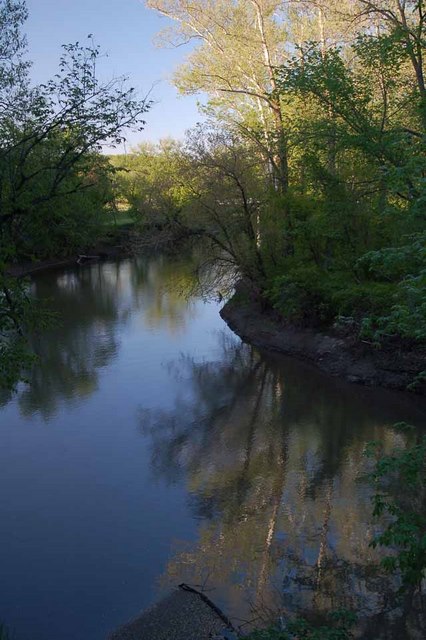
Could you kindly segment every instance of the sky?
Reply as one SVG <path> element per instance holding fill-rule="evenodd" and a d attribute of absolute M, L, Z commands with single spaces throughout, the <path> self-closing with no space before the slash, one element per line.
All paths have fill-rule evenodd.
<path fill-rule="evenodd" d="M 102 62 L 101 73 L 106 80 L 114 76 L 127 75 L 131 84 L 142 97 L 152 90 L 150 97 L 155 103 L 146 115 L 147 124 L 143 132 L 129 134 L 127 148 L 133 146 L 142 141 L 155 141 L 168 136 L 181 138 L 187 129 L 202 119 L 197 110 L 197 98 L 192 96 L 180 96 L 170 82 L 173 71 L 189 52 L 187 47 L 164 49 L 157 47 L 153 41 L 156 34 L 170 24 L 167 19 L 146 8 L 143 0 L 26 0 L 30 15 L 25 27 L 28 40 L 29 58 L 34 62 L 31 74 L 35 83 L 44 82 L 57 72 L 62 44 L 78 41 L 84 43 L 89 34 L 93 34 L 95 41 L 108 56 Z"/>

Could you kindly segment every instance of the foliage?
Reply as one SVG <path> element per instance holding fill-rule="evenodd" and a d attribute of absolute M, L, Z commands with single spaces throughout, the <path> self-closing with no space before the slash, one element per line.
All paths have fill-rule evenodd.
<path fill-rule="evenodd" d="M 396 335 L 421 341 L 426 340 L 426 237 L 424 233 L 420 233 L 407 238 L 407 244 L 391 247 L 367 253 L 358 260 L 357 269 L 370 277 L 386 282 L 395 282 L 394 292 L 382 314 L 375 314 L 367 316 L 362 323 L 362 334 L 379 340 L 385 336 Z"/>
<path fill-rule="evenodd" d="M 285 126 L 279 102 L 274 93 L 276 87 L 274 69 L 286 59 L 286 26 L 279 16 L 283 9 L 283 0 L 236 0 L 232 2 L 224 0 L 147 0 L 147 5 L 173 20 L 175 24 L 160 34 L 160 41 L 179 45 L 193 40 L 195 45 L 184 63 L 176 71 L 174 80 L 179 91 L 188 94 L 203 92 L 208 95 L 207 113 L 216 114 L 222 123 L 226 122 L 239 137 L 249 138 L 269 164 L 269 179 L 280 191 L 288 188 L 288 159 Z"/>
<path fill-rule="evenodd" d="M 424 151 L 425 120 L 424 55 L 424 14 L 414 3 L 399 4 L 398 12 L 388 11 L 381 1 L 271 2 L 202 3 L 183 0 L 152 0 L 147 4 L 174 20 L 176 27 L 164 37 L 177 45 L 194 38 L 197 46 L 176 74 L 176 83 L 181 92 L 207 91 L 209 102 L 204 112 L 216 121 L 217 138 L 227 139 L 228 153 L 259 159 L 250 181 L 245 179 L 242 163 L 232 169 L 242 180 L 244 197 L 251 206 L 249 232 L 244 217 L 230 210 L 239 197 L 218 186 L 218 177 L 225 186 L 232 175 L 222 161 L 223 144 L 211 145 L 210 127 L 198 128 L 190 136 L 193 142 L 181 149 L 181 162 L 188 167 L 175 173 L 175 181 L 193 191 L 177 213 L 176 221 L 212 237 L 223 245 L 216 259 L 225 258 L 288 319 L 306 324 L 329 326 L 341 316 L 353 317 L 359 336 L 377 344 L 391 336 L 420 343 L 426 338 L 425 261 L 426 157 Z M 288 180 L 282 179 L 285 166 Z"/>
<path fill-rule="evenodd" d="M 426 338 L 426 270 L 422 270 L 418 275 L 408 275 L 399 285 L 394 297 L 395 303 L 381 315 L 366 317 L 362 323 L 361 335 L 373 337 L 378 341 L 385 336 L 399 336 L 424 342 Z"/>
<path fill-rule="evenodd" d="M 100 52 L 90 39 L 85 47 L 77 43 L 65 46 L 58 75 L 41 87 L 29 87 L 22 25 L 26 16 L 25 2 L 3 0 L 0 4 L 1 35 L 0 86 L 0 219 L 1 263 L 6 264 L 20 257 L 45 257 L 87 246 L 100 230 L 103 215 L 127 209 L 134 220 L 171 238 L 176 234 L 204 240 L 210 262 L 215 264 L 220 290 L 227 270 L 228 289 L 238 276 L 250 282 L 254 290 L 292 321 L 328 327 L 342 316 L 351 318 L 359 336 L 377 344 L 391 337 L 417 344 L 426 340 L 425 266 L 426 158 L 423 145 L 426 129 L 424 13 L 415 2 L 400 3 L 398 12 L 388 11 L 383 0 L 283 2 L 279 0 L 222 1 L 150 0 L 147 4 L 175 22 L 164 37 L 178 46 L 194 38 L 195 46 L 174 77 L 182 93 L 206 92 L 209 100 L 203 111 L 209 120 L 189 132 L 184 142 L 165 140 L 156 145 L 142 145 L 125 156 L 101 157 L 99 152 L 104 142 L 118 143 L 128 125 L 140 127 L 148 105 L 117 80 L 101 84 L 96 71 Z"/>
<path fill-rule="evenodd" d="M 180 212 L 188 197 L 188 189 L 185 185 L 182 175 L 181 156 L 181 145 L 177 142 L 165 139 L 160 141 L 157 145 L 149 144 L 141 144 L 126 156 L 113 156 L 109 159 L 115 168 L 114 185 L 115 198 L 129 208 L 131 214 L 137 222 L 161 225 L 168 221 L 172 222 Z"/>
<path fill-rule="evenodd" d="M 395 293 L 395 287 L 392 283 L 372 282 L 357 283 L 353 281 L 353 274 L 345 272 L 329 272 L 320 270 L 314 265 L 290 268 L 286 274 L 275 278 L 272 287 L 268 292 L 269 297 L 275 306 L 285 317 L 302 324 L 326 326 L 341 316 L 351 317 L 355 320 L 362 318 L 366 314 L 373 314 L 379 315 L 389 306 L 389 301 Z"/>
<path fill-rule="evenodd" d="M 108 192 L 108 163 L 99 154 L 102 144 L 108 141 L 113 144 L 121 141 L 125 127 L 138 123 L 148 105 L 135 99 L 133 90 L 124 89 L 120 80 L 103 84 L 98 80 L 96 66 L 101 51 L 91 43 L 85 47 L 77 44 L 65 46 L 57 76 L 46 84 L 35 88 L 26 87 L 18 75 L 15 81 L 20 83 L 21 98 L 17 108 L 9 109 L 0 116 L 3 146 L 0 156 L 0 195 L 2 240 L 10 242 L 18 255 L 31 253 L 43 257 L 66 244 L 71 248 L 90 239 L 96 217 L 110 196 Z M 51 234 L 46 238 L 46 224 L 51 228 Z M 25 101 L 25 113 L 21 113 L 20 104 Z"/>
<path fill-rule="evenodd" d="M 206 124 L 189 131 L 183 144 L 164 139 L 157 145 L 142 145 L 126 157 L 114 156 L 111 160 L 116 168 L 117 197 L 127 202 L 136 221 L 146 226 L 153 225 L 166 236 L 169 231 L 202 241 L 206 247 L 207 262 L 199 266 L 205 268 L 208 263 L 214 263 L 217 275 L 217 287 L 225 286 L 221 274 L 230 282 L 236 269 L 255 284 L 264 277 L 263 257 L 258 236 L 259 222 L 262 201 L 266 198 L 267 188 L 263 180 L 260 162 L 252 146 L 243 143 L 234 134 Z"/>
<path fill-rule="evenodd" d="M 29 63 L 25 60 L 26 42 L 21 30 L 27 16 L 26 2 L 15 0 L 0 0 L 0 315 L 0 353 L 1 385 L 9 387 L 19 380 L 21 366 L 25 369 L 31 363 L 31 355 L 25 351 L 25 338 L 33 328 L 43 326 L 44 319 L 28 295 L 26 285 L 12 281 L 7 275 L 8 266 L 16 260 L 42 258 L 67 254 L 90 245 L 99 232 L 105 207 L 112 199 L 110 183 L 111 166 L 101 153 L 103 143 L 116 144 L 123 140 L 125 129 L 130 126 L 140 130 L 144 123 L 142 117 L 150 105 L 143 100 L 138 100 L 133 89 L 126 87 L 122 78 L 104 82 L 99 80 L 97 68 L 101 53 L 90 37 L 86 46 L 76 43 L 64 46 L 57 74 L 45 84 L 31 87 L 28 76 Z"/>
<path fill-rule="evenodd" d="M 256 631 L 248 636 L 249 640 L 300 640 L 304 639 L 309 640 L 348 640 L 353 637 L 351 631 L 356 619 L 355 615 L 345 610 L 333 612 L 330 616 L 330 623 L 327 625 L 315 625 L 302 618 L 291 621 L 285 625 L 285 629 L 273 628 Z"/>
<path fill-rule="evenodd" d="M 417 117 L 415 109 L 409 114 L 402 89 L 404 53 L 398 35 L 392 31 L 382 36 L 360 35 L 353 48 L 357 63 L 349 66 L 343 53 L 334 47 L 325 51 L 314 43 L 306 43 L 301 57 L 295 57 L 279 71 L 279 90 L 289 99 L 295 95 L 311 98 L 318 108 L 317 114 L 300 117 L 300 136 L 304 140 L 311 135 L 315 146 L 304 153 L 305 180 L 310 179 L 308 195 L 317 205 L 307 208 L 302 225 L 294 225 L 295 251 L 283 268 L 284 274 L 274 278 L 270 291 L 272 300 L 284 314 L 291 318 L 331 322 L 341 313 L 359 317 L 361 333 L 378 341 L 390 335 L 424 341 L 426 328 L 424 206 L 425 191 L 424 174 L 426 164 L 421 133 L 408 127 L 401 116 L 414 123 Z M 363 157 L 370 176 L 364 175 L 358 164 L 358 157 Z M 342 262 L 346 261 L 346 275 L 338 281 Z M 382 93 L 378 93 L 375 76 L 378 68 Z M 347 181 L 347 167 L 352 165 L 351 186 Z M 330 148 L 332 158 L 320 150 L 320 139 L 324 149 Z M 397 117 L 390 117 L 389 106 L 391 100 Z"/>
<path fill-rule="evenodd" d="M 387 571 L 400 575 L 402 579 L 402 591 L 420 587 L 422 581 L 426 574 L 426 513 L 425 492 L 426 470 L 426 437 L 423 436 L 405 447 L 396 449 L 388 455 L 382 454 L 379 445 L 372 443 L 368 453 L 377 457 L 372 479 L 377 492 L 373 497 L 374 515 L 388 522 L 383 531 L 375 537 L 371 544 L 375 548 L 379 546 L 390 550 L 391 554 L 384 558 L 382 564 Z M 398 427 L 406 429 L 407 425 L 402 424 Z M 404 491 L 399 490 L 404 486 Z"/>

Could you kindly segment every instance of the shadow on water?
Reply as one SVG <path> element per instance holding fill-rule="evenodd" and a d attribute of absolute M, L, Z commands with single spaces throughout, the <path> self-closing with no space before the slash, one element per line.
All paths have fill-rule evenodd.
<path fill-rule="evenodd" d="M 260 352 L 223 335 L 219 361 L 200 363 L 184 356 L 174 364 L 176 375 L 185 379 L 192 392 L 179 399 L 171 412 L 142 411 L 141 429 L 152 438 L 152 467 L 156 476 L 172 484 L 182 479 L 186 480 L 191 508 L 199 523 L 199 538 L 196 544 L 182 544 L 175 552 L 162 579 L 164 584 L 189 583 L 208 588 L 236 619 L 266 621 L 291 613 L 324 614 L 343 607 L 360 612 L 364 638 L 390 637 L 399 612 L 391 595 L 394 588 L 378 569 L 379 555 L 368 546 L 376 526 L 371 517 L 371 490 L 362 477 L 368 468 L 363 449 L 368 441 L 380 440 L 388 450 L 403 439 L 390 427 L 395 421 L 408 419 L 419 427 L 426 424 L 421 402 L 418 409 L 403 395 L 374 391 L 339 383 L 296 361 Z"/>

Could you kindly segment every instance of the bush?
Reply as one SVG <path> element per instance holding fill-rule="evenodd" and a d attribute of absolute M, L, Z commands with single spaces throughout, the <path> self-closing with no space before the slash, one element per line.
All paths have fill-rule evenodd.
<path fill-rule="evenodd" d="M 275 308 L 279 310 L 286 318 L 304 324 L 323 325 L 328 323 L 332 320 L 334 315 L 324 276 L 316 267 L 309 266 L 293 269 L 289 273 L 276 277 L 272 287 L 267 294 Z"/>
<path fill-rule="evenodd" d="M 393 281 L 397 282 L 405 279 L 408 274 L 419 274 L 421 270 L 426 268 L 426 233 L 420 233 L 406 238 L 406 244 L 400 246 L 390 247 L 368 252 L 358 259 L 356 266 L 357 270 L 365 276 L 381 281 Z"/>
<path fill-rule="evenodd" d="M 349 640 L 352 636 L 351 630 L 356 620 L 356 616 L 351 612 L 345 610 L 341 610 L 332 613 L 329 617 L 329 624 L 325 625 L 314 625 L 302 618 L 288 622 L 285 629 L 281 629 L 274 627 L 268 629 L 256 631 L 249 635 L 247 640 Z"/>
<path fill-rule="evenodd" d="M 396 284 L 380 282 L 358 283 L 353 281 L 351 274 L 343 272 L 324 272 L 313 265 L 292 270 L 286 275 L 275 278 L 274 283 L 269 292 L 269 297 L 276 308 L 287 318 L 293 321 L 311 325 L 330 325 L 338 316 L 349 316 L 354 318 L 359 325 L 367 315 L 373 315 L 379 316 L 390 312 L 392 303 L 397 291 Z"/>
<path fill-rule="evenodd" d="M 385 529 L 373 539 L 370 546 L 387 548 L 392 553 L 383 559 L 382 564 L 386 571 L 402 576 L 402 585 L 400 592 L 409 591 L 413 588 L 421 590 L 422 581 L 426 575 L 426 521 L 424 491 L 426 476 L 426 437 L 423 436 L 413 443 L 401 448 L 396 448 L 388 455 L 384 455 L 378 443 L 371 443 L 367 454 L 376 456 L 376 465 L 371 478 L 376 490 L 373 500 L 373 514 L 377 517 L 387 516 L 388 523 Z M 411 427 L 402 423 L 394 427 L 406 430 Z M 400 487 L 404 487 L 404 491 L 401 495 Z"/>
<path fill-rule="evenodd" d="M 385 313 L 370 316 L 365 318 L 362 324 L 361 332 L 363 336 L 372 338 L 379 341 L 388 336 L 396 336 L 421 342 L 426 341 L 426 269 L 418 277 L 411 276 L 399 284 L 391 304 Z"/>
<path fill-rule="evenodd" d="M 364 315 L 374 313 L 379 314 L 387 310 L 396 293 L 396 288 L 394 284 L 377 282 L 359 283 L 348 282 L 345 287 L 337 288 L 332 293 L 333 306 L 338 315 L 344 315 L 354 316 L 358 319 Z"/>

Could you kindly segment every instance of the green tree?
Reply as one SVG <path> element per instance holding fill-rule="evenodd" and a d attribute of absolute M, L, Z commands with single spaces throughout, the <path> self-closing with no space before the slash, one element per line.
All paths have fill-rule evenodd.
<path fill-rule="evenodd" d="M 285 27 L 282 17 L 282 0 L 240 0 L 236 2 L 225 0 L 192 1 L 184 0 L 147 0 L 147 5 L 177 22 L 176 28 L 167 30 L 162 35 L 162 41 L 171 42 L 176 46 L 194 39 L 198 44 L 175 74 L 175 83 L 181 92 L 190 94 L 204 92 L 208 94 L 210 110 L 218 113 L 220 119 L 227 119 L 239 132 L 257 143 L 272 179 L 277 189 L 286 191 L 289 183 L 287 138 L 287 126 L 275 89 L 275 67 L 286 59 L 285 45 L 286 41 Z"/>
<path fill-rule="evenodd" d="M 149 107 L 147 101 L 137 99 L 134 90 L 126 87 L 123 78 L 101 83 L 96 70 L 100 52 L 90 36 L 88 45 L 73 44 L 64 46 L 58 74 L 44 85 L 31 87 L 28 76 L 29 63 L 25 61 L 26 41 L 21 30 L 27 16 L 25 1 L 1 0 L 0 5 L 0 310 L 0 337 L 1 383 L 9 386 L 19 378 L 20 365 L 23 361 L 26 333 L 40 322 L 23 283 L 14 280 L 7 275 L 7 266 L 21 255 L 42 257 L 64 251 L 64 246 L 71 248 L 87 241 L 95 224 L 96 216 L 106 197 L 105 182 L 109 167 L 99 154 L 104 143 L 116 144 L 121 141 L 127 127 L 141 128 L 144 124 L 142 117 Z"/>
<path fill-rule="evenodd" d="M 368 29 L 372 24 L 379 30 L 392 35 L 398 40 L 412 69 L 415 88 L 419 101 L 419 111 L 422 123 L 423 132 L 426 132 L 426 87 L 424 59 L 426 24 L 426 5 L 424 0 L 356 0 L 355 7 L 355 16 L 366 19 Z"/>
<path fill-rule="evenodd" d="M 187 200 L 188 194 L 182 174 L 182 144 L 171 139 L 165 139 L 156 144 L 142 143 L 126 156 L 112 156 L 110 160 L 116 169 L 115 180 L 116 194 L 126 202 L 138 223 L 160 225 L 175 220 Z"/>
<path fill-rule="evenodd" d="M 361 35 L 353 46 L 350 65 L 344 53 L 333 47 L 325 51 L 316 43 L 307 43 L 298 55 L 278 72 L 278 87 L 289 101 L 296 95 L 314 108 L 303 111 L 296 122 L 298 140 L 304 181 L 295 191 L 292 203 L 295 252 L 291 260 L 283 261 L 281 268 L 284 273 L 277 281 L 273 296 L 287 313 L 292 299 L 296 302 L 296 313 L 311 315 L 315 305 L 322 307 L 327 321 L 338 315 L 353 315 L 359 307 L 363 331 L 380 339 L 388 335 L 396 335 L 423 340 L 425 336 L 426 312 L 424 293 L 424 255 L 425 203 L 424 176 L 426 161 L 419 111 L 422 101 L 413 93 L 407 102 L 406 85 L 405 52 L 397 35 L 386 33 L 377 35 Z M 346 298 L 342 290 L 347 281 L 354 283 L 350 295 Z M 331 133 L 333 138 L 333 162 L 331 168 L 328 150 Z M 401 266 L 407 256 L 412 256 L 403 269 L 390 268 L 391 261 Z M 372 302 L 362 309 L 357 301 L 362 295 Z M 299 305 L 297 296 L 304 291 Z"/>

